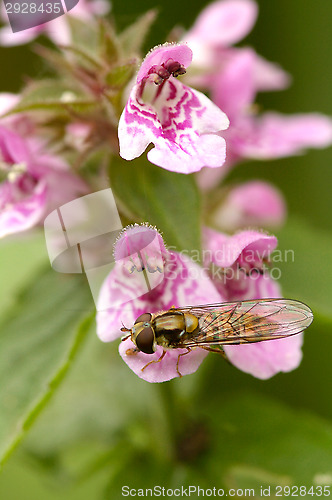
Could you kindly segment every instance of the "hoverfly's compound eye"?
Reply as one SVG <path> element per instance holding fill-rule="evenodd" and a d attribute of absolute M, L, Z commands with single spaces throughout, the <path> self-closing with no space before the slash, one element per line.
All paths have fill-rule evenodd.
<path fill-rule="evenodd" d="M 154 346 L 155 338 L 153 330 L 150 326 L 142 329 L 136 338 L 136 344 L 138 349 L 144 353 L 149 354 L 153 354 L 155 351 Z"/>
<path fill-rule="evenodd" d="M 150 313 L 143 313 L 137 318 L 134 324 L 136 324 L 140 322 L 145 323 L 145 322 L 150 323 L 152 316 L 152 314 Z"/>

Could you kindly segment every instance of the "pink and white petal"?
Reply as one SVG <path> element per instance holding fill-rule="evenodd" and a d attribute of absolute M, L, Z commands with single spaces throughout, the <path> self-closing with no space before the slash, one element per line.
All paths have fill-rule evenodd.
<path fill-rule="evenodd" d="M 51 211 L 65 203 L 72 201 L 78 197 L 88 193 L 90 189 L 83 179 L 76 175 L 70 172 L 58 171 L 49 168 L 45 168 L 43 177 L 47 186 L 47 211 L 45 216 Z M 62 189 L 58 189 L 60 185 Z"/>
<path fill-rule="evenodd" d="M 247 125 L 247 130 L 241 134 L 241 139 L 236 145 L 237 151 L 242 157 L 264 159 L 269 159 L 298 154 L 308 148 L 322 148 L 332 144 L 332 120 L 328 117 L 316 113 L 306 114 L 290 115 L 288 116 L 275 113 L 266 113 L 260 117 L 252 120 Z"/>
<path fill-rule="evenodd" d="M 76 149 L 78 151 L 83 152 L 87 148 L 89 135 L 91 134 L 92 128 L 91 124 L 86 124 L 82 122 L 73 122 L 66 126 L 65 134 L 65 138 L 66 144 L 72 148 Z"/>
<path fill-rule="evenodd" d="M 202 191 L 207 191 L 214 188 L 218 186 L 229 170 L 228 153 L 228 145 L 226 140 L 226 162 L 219 168 L 213 168 L 215 169 L 207 168 L 203 168 L 197 173 L 196 180 L 199 187 Z"/>
<path fill-rule="evenodd" d="M 231 231 L 238 230 L 249 226 L 264 227 L 266 228 L 279 227 L 284 223 L 286 216 L 286 207 L 284 199 L 280 191 L 268 182 L 258 181 L 250 181 L 232 188 L 222 203 L 216 208 L 211 217 L 211 221 L 214 226 L 222 230 Z"/>
<path fill-rule="evenodd" d="M 252 272 L 247 275 L 243 273 L 238 274 L 238 279 L 235 271 L 234 276 L 229 279 L 213 280 L 220 294 L 226 297 L 227 301 L 237 301 L 252 300 L 268 298 L 277 298 L 281 296 L 281 290 L 278 282 L 271 278 L 270 274 L 266 271 L 262 274 L 257 272 Z"/>
<path fill-rule="evenodd" d="M 116 261 L 123 259 L 130 258 L 142 251 L 146 256 L 146 252 L 152 251 L 152 256 L 157 256 L 156 251 L 161 256 L 166 253 L 166 249 L 165 244 L 161 235 L 156 228 L 147 224 L 134 224 L 123 229 L 119 235 L 114 245 L 114 257 Z"/>
<path fill-rule="evenodd" d="M 14 46 L 27 44 L 33 40 L 43 31 L 38 28 L 40 27 L 35 27 L 14 33 L 13 34 L 12 30 L 10 26 L 3 26 L 0 30 L 0 45 L 6 47 L 10 47 Z"/>
<path fill-rule="evenodd" d="M 179 371 L 183 376 L 194 373 L 207 355 L 208 351 L 201 349 L 195 349 L 188 353 L 186 349 L 178 349 L 168 350 L 161 361 L 152 363 L 142 371 L 142 370 L 150 361 L 157 361 L 163 353 L 163 348 L 158 345 L 156 353 L 152 354 L 147 354 L 140 352 L 132 353 L 132 349 L 136 346 L 128 339 L 120 343 L 119 349 L 119 353 L 128 366 L 139 377 L 151 383 L 164 382 L 179 377 L 177 370 L 177 364 L 179 359 Z M 179 354 L 185 354 L 179 358 Z"/>
<path fill-rule="evenodd" d="M 85 0 L 79 0 L 78 4 L 64 16 L 59 17 L 44 25 L 45 34 L 52 40 L 54 44 L 70 44 L 72 39 L 70 25 L 68 22 L 68 17 L 76 18 L 88 22 L 92 20 L 94 16 L 104 15 L 107 14 L 110 8 L 110 3 L 106 0 L 93 0 L 89 1 Z"/>
<path fill-rule="evenodd" d="M 147 55 L 143 61 L 137 75 L 137 83 L 141 82 L 143 78 L 147 76 L 149 71 L 152 66 L 158 66 L 166 62 L 170 59 L 178 62 L 186 68 L 190 65 L 193 55 L 192 51 L 186 43 L 172 44 L 174 43 L 166 43 L 152 49 Z"/>
<path fill-rule="evenodd" d="M 252 48 L 242 48 L 240 49 L 229 49 L 223 54 L 224 63 L 217 74 L 210 83 L 212 94 L 212 100 L 231 117 L 237 117 L 241 111 L 249 112 L 249 107 L 253 102 L 257 93 L 261 91 L 279 90 L 287 87 L 290 82 L 290 78 L 288 74 L 277 65 L 269 62 L 262 58 Z"/>
<path fill-rule="evenodd" d="M 126 105 L 119 120 L 118 133 L 120 149 L 120 156 L 128 161 L 138 157 L 144 152 L 148 145 L 162 135 L 162 129 L 156 113 L 151 106 L 142 103 L 137 100 L 138 85 L 134 85 Z"/>
<path fill-rule="evenodd" d="M 87 21 L 91 19 L 93 15 L 106 15 L 110 10 L 111 5 L 110 1 L 106 0 L 80 0 L 78 4 L 69 12 L 69 15 L 76 18 Z"/>
<path fill-rule="evenodd" d="M 226 144 L 224 139 L 218 136 L 206 135 L 197 137 L 195 142 L 192 138 L 182 137 L 181 146 L 170 141 L 160 140 L 155 143 L 156 147 L 149 151 L 147 155 L 149 161 L 154 164 L 164 168 L 170 171 L 187 174 L 199 171 L 202 167 L 207 166 L 213 168 L 219 167 L 224 163 L 226 156 Z"/>
<path fill-rule="evenodd" d="M 182 85 L 184 87 L 184 91 L 189 93 L 192 96 L 188 102 L 183 105 L 183 112 L 187 118 L 188 115 L 191 111 L 191 116 L 193 127 L 196 130 L 201 134 L 210 133 L 216 133 L 227 129 L 230 123 L 226 114 L 204 94 L 201 92 Z M 180 82 L 174 81 L 180 86 Z"/>
<path fill-rule="evenodd" d="M 276 237 L 260 232 L 252 230 L 242 231 L 232 236 L 228 236 L 208 228 L 204 228 L 203 235 L 203 247 L 209 251 L 209 260 L 219 267 L 224 268 L 232 266 L 245 250 L 245 252 L 251 252 L 257 260 L 268 256 L 277 247 L 277 241 Z M 241 257 L 245 260 L 245 255 Z"/>
<path fill-rule="evenodd" d="M 292 79 L 290 74 L 281 68 L 278 64 L 267 61 L 267 60 L 255 53 L 254 66 L 254 75 L 255 87 L 258 92 L 265 91 L 281 90 L 288 87 L 290 84 Z"/>
<path fill-rule="evenodd" d="M 10 164 L 17 163 L 27 163 L 30 157 L 30 153 L 25 141 L 17 134 L 7 128 L 0 126 L 0 146 L 1 156 L 4 161 Z"/>
<path fill-rule="evenodd" d="M 0 238 L 12 234 L 29 229 L 38 223 L 41 222 L 47 200 L 47 188 L 45 182 L 39 182 L 32 195 L 20 201 L 15 202 L 10 200 L 10 193 L 11 187 L 7 181 L 0 186 L 0 205 L 1 209 L 0 216 Z"/>
<path fill-rule="evenodd" d="M 198 17 L 194 25 L 188 33 L 185 39 L 190 45 L 190 40 L 196 40 L 202 44 L 206 44 L 213 48 L 228 46 L 236 43 L 246 36 L 250 32 L 256 21 L 258 11 L 256 2 L 249 0 L 221 0 L 213 3 L 206 7 Z"/>
<path fill-rule="evenodd" d="M 19 113 L 11 114 L 7 116 L 1 116 L 11 111 L 18 103 L 20 99 L 20 95 L 4 92 L 0 94 L 0 120 L 1 126 L 8 128 L 18 134 L 22 137 L 24 137 L 28 134 L 32 134 L 34 127 L 33 123 L 30 118 L 23 114 Z"/>
<path fill-rule="evenodd" d="M 1 92 L 0 95 L 0 115 L 5 114 L 11 110 L 19 101 L 19 96 L 16 94 L 11 93 L 7 92 Z"/>
<path fill-rule="evenodd" d="M 105 280 L 100 292 L 97 308 L 97 334 L 102 341 L 106 342 L 114 340 L 122 335 L 120 330 L 123 325 L 130 328 L 138 316 L 145 312 L 153 313 L 169 309 L 173 306 L 183 307 L 189 305 L 198 305 L 206 303 L 222 302 L 223 298 L 219 293 L 205 271 L 188 257 L 174 252 L 169 252 L 164 269 L 164 280 L 156 287 L 147 293 L 144 279 L 140 280 L 141 273 L 131 273 L 120 263 L 116 263 L 114 268 Z"/>
<path fill-rule="evenodd" d="M 222 109 L 226 112 L 231 119 L 246 110 L 252 103 L 255 97 L 256 93 L 254 74 L 254 69 L 256 54 L 252 49 L 238 49 L 231 52 L 227 63 L 215 77 L 212 86 L 212 100 Z"/>
<path fill-rule="evenodd" d="M 111 2 L 108 0 L 92 0 L 88 3 L 92 6 L 89 7 L 93 14 L 99 16 L 104 16 L 108 14 L 111 9 Z"/>
<path fill-rule="evenodd" d="M 222 165 L 225 159 L 225 141 L 219 136 L 209 137 L 205 134 L 215 133 L 228 127 L 229 122 L 227 116 L 203 94 L 183 85 L 173 77 L 164 83 L 162 90 L 152 105 L 140 103 L 137 97 L 138 87 L 135 86 L 120 119 L 118 132 L 120 145 L 120 156 L 129 160 L 141 155 L 149 143 L 155 144 L 155 148 L 149 152 L 148 159 L 153 163 L 169 170 L 184 173 L 191 173 L 199 170 L 204 166 L 218 167 Z"/>
<path fill-rule="evenodd" d="M 44 34 L 56 45 L 67 45 L 71 43 L 71 32 L 67 18 L 67 14 L 57 18 L 49 22 L 44 25 Z"/>
<path fill-rule="evenodd" d="M 262 379 L 267 379 L 280 372 L 288 372 L 298 367 L 302 358 L 302 353 L 301 349 L 303 341 L 303 335 L 299 334 L 292 337 L 253 344 L 234 346 L 224 346 L 224 349 L 230 362 L 239 369 L 256 377 Z"/>
<path fill-rule="evenodd" d="M 38 137 L 34 137 L 32 138 L 25 138 L 25 142 L 28 146 L 32 154 L 31 155 L 32 159 L 29 171 L 38 176 L 43 176 L 46 168 L 54 171 L 62 175 L 63 173 L 71 171 L 67 162 L 62 157 L 53 155 L 54 154 L 45 153 L 45 142 Z"/>
<path fill-rule="evenodd" d="M 110 342 L 122 336 L 121 329 L 123 325 L 130 329 L 138 316 L 148 310 L 150 306 L 148 300 L 144 300 L 144 295 L 146 292 L 143 281 L 139 279 L 135 279 L 138 274 L 131 274 L 129 270 L 117 261 L 114 268 L 107 277 L 102 286 L 99 295 L 97 306 L 97 314 L 96 318 L 97 326 L 97 336 L 104 342 Z"/>

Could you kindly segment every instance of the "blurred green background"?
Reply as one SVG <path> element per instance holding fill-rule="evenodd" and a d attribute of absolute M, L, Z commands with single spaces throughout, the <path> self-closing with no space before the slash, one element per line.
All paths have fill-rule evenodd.
<path fill-rule="evenodd" d="M 208 415 L 216 426 L 216 456 L 202 466 L 199 462 L 185 467 L 178 463 L 172 470 L 155 470 L 144 448 L 146 437 L 135 424 L 155 413 L 155 406 L 163 410 L 163 402 L 157 388 L 139 380 L 118 359 L 115 346 L 103 345 L 96 339 L 92 328 L 89 340 L 69 377 L 68 389 L 61 387 L 51 405 L 36 423 L 22 450 L 17 450 L 5 466 L 0 477 L 0 498 L 8 500 L 75 499 L 121 498 L 120 485 L 136 477 L 143 478 L 136 487 L 148 485 L 154 475 L 157 484 L 162 484 L 166 477 L 172 477 L 173 485 L 199 478 L 204 482 L 204 470 L 208 469 L 217 478 L 222 466 L 227 470 L 228 485 L 248 487 L 253 477 L 260 484 L 288 484 L 288 474 L 309 485 L 320 472 L 329 484 L 332 478 L 332 367 L 330 359 L 332 350 L 332 195 L 332 149 L 311 151 L 306 155 L 269 162 L 254 162 L 237 166 L 229 177 L 233 180 L 258 178 L 272 181 L 284 193 L 289 209 L 289 222 L 278 234 L 281 248 L 294 248 L 295 262 L 282 265 L 281 283 L 286 295 L 303 300 L 314 308 L 316 320 L 305 337 L 304 358 L 299 369 L 292 373 L 279 375 L 268 381 L 260 381 L 236 370 L 212 356 L 205 362 L 202 372 L 170 385 L 176 387 L 178 399 L 185 405 L 192 405 L 198 419 Z M 300 0 L 259 0 L 259 19 L 252 33 L 242 44 L 253 45 L 258 52 L 269 60 L 277 62 L 293 76 L 293 85 L 286 91 L 260 95 L 258 101 L 264 108 L 289 113 L 318 111 L 332 116 L 332 36 L 331 32 L 332 4 L 330 0 L 304 3 Z M 1 303 L 4 309 L 13 302 L 17 285 L 28 281 L 47 258 L 42 234 L 31 237 L 24 236 L 8 239 L 0 244 Z M 146 44 L 147 49 L 164 41 L 174 25 L 190 26 L 199 12 L 208 2 L 193 0 L 189 3 L 176 0 L 159 3 L 149 0 L 114 0 L 112 8 L 117 25 L 122 28 L 135 20 L 138 14 L 157 6 L 159 14 Z M 26 47 L 0 49 L 1 71 L 1 91 L 19 91 L 26 78 L 44 75 L 37 57 Z M 122 441 L 120 422 L 127 421 L 129 432 L 139 451 L 136 465 L 126 454 L 126 440 Z M 161 414 L 158 429 L 150 428 L 162 455 L 166 432 Z M 87 480 L 73 481 L 65 474 L 66 466 L 79 476 L 87 463 L 90 474 Z M 105 364 L 97 368 L 91 365 L 91 351 L 101 357 Z M 75 422 L 82 410 L 85 420 L 80 431 L 75 430 Z M 120 377 L 124 395 L 115 393 L 114 382 Z M 55 443 L 66 452 L 60 458 L 55 454 Z M 102 394 L 97 396 L 93 390 L 104 383 Z M 107 434 L 110 440 L 104 443 L 101 437 Z M 264 440 L 269 444 L 270 452 L 264 447 Z M 145 403 L 143 410 L 138 400 L 143 399 Z M 204 389 L 195 391 L 195 384 Z M 241 447 L 247 441 L 246 451 Z M 214 487 L 211 478 L 207 484 Z"/>

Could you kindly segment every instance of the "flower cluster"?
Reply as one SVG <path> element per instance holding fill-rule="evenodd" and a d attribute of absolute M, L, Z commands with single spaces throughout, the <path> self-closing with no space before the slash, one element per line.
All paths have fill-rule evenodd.
<path fill-rule="evenodd" d="M 264 258 L 268 257 L 277 244 L 276 238 L 257 231 L 243 231 L 231 237 L 206 228 L 204 232 L 204 255 L 210 255 L 201 267 L 187 256 L 175 251 L 168 251 L 160 235 L 154 228 L 137 225 L 126 229 L 118 240 L 115 247 L 116 265 L 105 281 L 100 293 L 97 320 L 97 333 L 102 341 L 108 342 L 121 336 L 122 325 L 131 326 L 143 313 L 156 313 L 169 310 L 173 307 L 184 307 L 188 305 L 200 305 L 267 297 L 271 298 L 280 296 L 279 286 L 267 273 L 259 274 Z M 299 364 L 301 357 L 302 336 L 298 335 L 291 338 L 242 346 L 224 346 L 224 350 L 229 360 L 240 369 L 262 379 L 268 378 L 280 371 L 288 371 L 293 369 Z M 206 356 L 207 351 L 198 347 L 187 353 L 185 349 L 167 349 L 162 359 L 163 347 L 158 346 L 154 354 L 147 354 L 136 349 L 129 336 L 120 345 L 120 354 L 129 367 L 141 378 L 150 382 L 161 382 L 194 372 Z M 155 239 L 158 243 L 160 263 L 159 270 L 163 269 L 163 278 L 148 291 L 142 278 L 143 268 L 148 269 L 148 261 L 156 262 L 146 254 L 147 241 Z M 145 265 L 131 265 L 140 253 L 145 255 Z M 232 272 L 224 281 L 222 277 L 225 270 L 234 271 L 239 270 L 235 277 Z M 213 262 L 221 273 L 214 272 L 209 265 Z M 149 269 L 153 276 L 156 271 L 156 265 Z M 249 269 L 254 269 L 254 273 L 246 273 Z M 179 362 L 179 354 L 183 354 Z"/>
<path fill-rule="evenodd" d="M 274 112 L 258 113 L 255 98 L 259 92 L 282 90 L 290 84 L 290 76 L 277 65 L 267 61 L 256 53 L 252 48 L 231 46 L 246 36 L 252 28 L 257 16 L 257 4 L 252 0 L 221 0 L 213 3 L 201 13 L 193 27 L 183 38 L 195 52 L 193 63 L 194 68 L 192 81 L 200 88 L 209 91 L 212 99 L 227 115 L 230 120 L 230 127 L 223 135 L 227 144 L 227 160 L 223 168 L 215 172 L 205 168 L 200 175 L 200 185 L 206 189 L 211 188 L 225 173 L 229 167 L 245 159 L 254 159 L 265 160 L 297 154 L 309 147 L 325 147 L 331 143 L 332 137 L 331 119 L 316 113 L 309 114 L 285 115 Z"/>
<path fill-rule="evenodd" d="M 34 124 L 26 117 L 17 115 L 3 120 L 0 126 L 0 175 L 2 179 L 0 186 L 0 237 L 19 232 L 31 228 L 37 224 L 42 223 L 48 213 L 62 204 L 74 199 L 88 191 L 88 185 L 78 176 L 71 172 L 69 166 L 62 157 L 51 153 L 45 149 L 43 141 L 34 135 Z M 4 103 L 3 108 L 16 100 L 15 96 L 5 95 L 3 99 Z"/>
<path fill-rule="evenodd" d="M 310 147 L 319 148 L 332 144 L 332 119 L 316 113 L 285 115 L 275 112 L 259 112 L 256 103 L 257 93 L 284 89 L 290 82 L 290 76 L 276 64 L 267 61 L 252 48 L 235 46 L 251 31 L 257 16 L 257 4 L 252 0 L 218 0 L 204 9 L 191 29 L 171 42 L 154 47 L 142 61 L 141 44 L 155 14 L 148 13 L 120 34 L 101 16 L 107 12 L 106 0 L 80 0 L 78 6 L 67 16 L 17 34 L 11 33 L 7 25 L 0 30 L 0 45 L 26 44 L 41 34 L 48 36 L 55 46 L 39 47 L 39 52 L 56 74 L 51 78 L 29 82 L 19 96 L 0 93 L 0 236 L 16 233 L 41 224 L 50 211 L 79 196 L 110 186 L 108 173 L 117 162 L 125 170 L 129 160 L 142 156 L 147 148 L 147 161 L 172 173 L 176 185 L 179 173 L 190 182 L 188 174 L 194 173 L 200 197 L 204 199 L 201 216 L 202 258 L 198 263 L 180 251 L 168 250 L 158 231 L 149 225 L 138 225 L 144 218 L 126 205 L 126 194 L 118 201 L 123 215 L 134 224 L 121 233 L 115 245 L 115 264 L 100 290 L 96 333 L 106 343 L 121 336 L 121 330 L 132 332 L 136 319 L 146 313 L 152 314 L 176 307 L 281 297 L 280 287 L 268 271 L 269 258 L 277 245 L 277 239 L 265 231 L 283 225 L 287 214 L 282 194 L 273 185 L 255 180 L 231 188 L 223 179 L 232 167 L 242 161 L 252 159 L 267 160 L 297 154 Z M 120 356 L 138 376 L 150 382 L 160 382 L 194 372 L 207 355 L 206 349 L 168 349 L 159 344 L 153 353 L 143 352 L 133 342 L 130 334 L 120 344 Z M 302 335 L 249 345 L 225 345 L 223 350 L 229 361 L 242 370 L 264 380 L 279 372 L 293 370 L 300 363 Z M 144 213 L 154 213 L 154 202 Z M 159 190 L 162 186 L 155 186 L 156 207 Z M 168 203 L 177 203 L 170 197 Z M 162 220 L 167 221 L 166 210 Z"/>

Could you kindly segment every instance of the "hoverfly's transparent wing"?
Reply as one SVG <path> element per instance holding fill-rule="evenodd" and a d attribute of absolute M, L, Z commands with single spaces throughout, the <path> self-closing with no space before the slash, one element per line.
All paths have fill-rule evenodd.
<path fill-rule="evenodd" d="M 313 314 L 309 307 L 298 301 L 286 299 L 257 300 L 189 307 L 178 309 L 184 312 L 190 312 L 199 318 L 200 331 L 191 338 L 184 341 L 186 347 L 200 346 L 205 347 L 211 346 L 239 344 L 278 339 L 298 334 L 310 325 L 313 319 Z"/>

